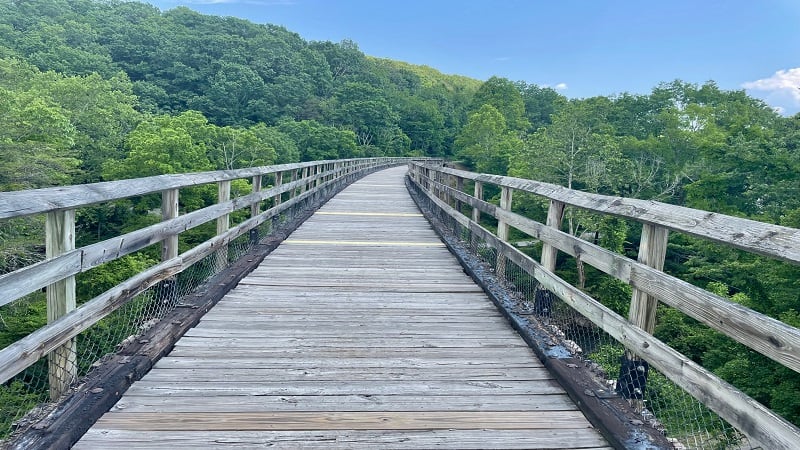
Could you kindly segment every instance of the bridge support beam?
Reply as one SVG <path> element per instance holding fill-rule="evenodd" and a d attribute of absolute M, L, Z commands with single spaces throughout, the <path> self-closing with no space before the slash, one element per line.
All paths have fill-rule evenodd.
<path fill-rule="evenodd" d="M 77 378 L 76 340 L 72 338 L 48 354 L 49 395 L 52 401 L 56 401 L 62 394 L 68 391 L 69 387 Z M 52 259 L 62 254 L 75 249 L 75 209 L 47 212 L 46 223 L 46 259 Z M 74 276 L 69 276 L 62 280 L 49 285 L 46 290 L 47 302 L 47 322 L 51 323 L 76 308 L 76 285 Z"/>

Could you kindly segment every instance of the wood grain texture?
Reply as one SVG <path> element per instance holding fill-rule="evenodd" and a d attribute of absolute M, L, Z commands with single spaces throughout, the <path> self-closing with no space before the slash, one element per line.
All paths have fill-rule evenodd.
<path fill-rule="evenodd" d="M 119 448 L 132 449 L 184 448 L 266 448 L 287 449 L 310 448 L 374 450 L 378 448 L 405 449 L 478 449 L 495 448 L 518 449 L 578 449 L 611 450 L 602 438 L 596 435 L 575 434 L 571 429 L 538 430 L 536 435 L 524 430 L 485 430 L 377 430 L 357 431 L 353 430 L 303 431 L 177 432 L 148 432 L 151 441 L 141 439 L 141 432 L 122 430 L 91 430 L 75 449 L 98 448 L 109 442 L 119 443 Z"/>
<path fill-rule="evenodd" d="M 402 184 L 404 169 L 393 169 L 369 176 L 343 191 L 290 236 L 290 241 L 275 250 L 175 345 L 173 351 L 128 390 L 119 403 L 92 428 L 75 448 L 142 448 L 163 446 L 270 445 L 287 448 L 328 446 L 352 448 L 410 447 L 490 448 L 604 448 L 608 446 L 542 365 L 443 246 L 411 200 Z"/>
<path fill-rule="evenodd" d="M 455 175 L 462 178 L 514 189 L 535 194 L 570 205 L 598 213 L 609 214 L 661 226 L 676 231 L 722 243 L 747 251 L 760 254 L 800 264 L 800 229 L 785 227 L 732 216 L 653 201 L 610 196 L 583 192 L 552 184 L 512 177 L 476 173 L 441 167 L 435 169 L 441 173 Z M 428 166 L 425 170 L 433 169 Z"/>

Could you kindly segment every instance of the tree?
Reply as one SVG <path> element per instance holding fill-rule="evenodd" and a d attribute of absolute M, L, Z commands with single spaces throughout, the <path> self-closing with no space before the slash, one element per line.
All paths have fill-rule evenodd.
<path fill-rule="evenodd" d="M 342 130 L 324 125 L 312 120 L 305 120 L 301 121 L 285 121 L 278 125 L 278 129 L 293 139 L 300 150 L 300 161 L 309 161 L 357 157 L 361 156 L 356 143 L 356 134 L 349 130 Z"/>
<path fill-rule="evenodd" d="M 566 104 L 567 99 L 552 88 L 538 86 L 534 84 L 527 84 L 524 82 L 517 82 L 517 88 L 521 93 L 524 105 L 525 115 L 530 124 L 529 130 L 532 132 L 551 123 L 550 117 L 561 107 Z"/>
<path fill-rule="evenodd" d="M 505 118 L 497 109 L 488 104 L 484 104 L 478 111 L 470 115 L 467 124 L 461 131 L 455 142 L 457 155 L 463 158 L 479 172 L 499 174 L 503 175 L 507 173 L 510 158 L 521 148 L 522 142 L 506 125 Z"/>
<path fill-rule="evenodd" d="M 512 157 L 512 175 L 559 184 L 571 189 L 579 189 L 597 193 L 615 194 L 625 179 L 629 169 L 629 163 L 623 157 L 615 138 L 608 133 L 609 129 L 598 112 L 598 103 L 590 100 L 572 100 L 551 117 L 552 123 L 529 136 L 522 151 Z M 589 232 L 598 235 L 602 225 L 611 226 L 595 216 L 570 208 L 566 212 L 568 232 L 574 236 Z M 586 279 L 582 261 L 577 258 L 578 284 L 583 289 Z M 619 228 L 625 223 L 616 223 Z M 610 228 L 605 231 L 613 233 Z"/>
<path fill-rule="evenodd" d="M 492 77 L 483 83 L 473 97 L 470 110 L 475 111 L 479 110 L 484 105 L 490 105 L 503 115 L 507 129 L 520 133 L 526 131 L 530 125 L 525 115 L 525 103 L 518 87 L 506 78 Z"/>

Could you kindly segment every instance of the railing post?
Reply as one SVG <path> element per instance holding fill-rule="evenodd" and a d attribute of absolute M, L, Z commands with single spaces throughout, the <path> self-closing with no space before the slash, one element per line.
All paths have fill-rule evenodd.
<path fill-rule="evenodd" d="M 555 200 L 551 200 L 549 207 L 546 221 L 546 225 L 552 228 L 560 229 L 562 221 L 565 204 Z M 551 272 L 555 272 L 558 249 L 550 244 L 544 243 L 542 248 L 541 263 L 545 269 Z"/>
<path fill-rule="evenodd" d="M 649 370 L 648 363 L 640 359 L 630 351 L 626 351 L 622 361 L 619 379 L 617 383 L 617 391 L 625 398 L 634 400 L 636 406 L 641 407 L 641 400 L 644 395 Z M 668 242 L 668 229 L 663 227 L 645 223 L 643 224 L 638 257 L 638 261 L 660 271 L 663 270 Z M 629 321 L 646 332 L 652 334 L 655 328 L 658 299 L 634 287 L 629 313 Z"/>
<path fill-rule="evenodd" d="M 447 199 L 448 205 L 460 211 L 456 206 L 457 206 L 456 196 L 452 195 L 452 190 L 447 190 Z M 447 173 L 446 177 L 447 181 L 447 186 L 451 189 L 456 189 L 456 177 Z"/>
<path fill-rule="evenodd" d="M 77 366 L 76 343 L 74 338 L 49 353 L 48 360 L 49 394 L 52 401 L 56 400 L 69 389 L 70 384 L 77 379 Z M 75 249 L 75 210 L 65 210 L 46 213 L 46 258 L 51 259 Z M 47 322 L 51 323 L 76 308 L 76 285 L 74 276 L 70 276 L 62 280 L 49 285 L 46 290 L 47 304 Z"/>
<path fill-rule="evenodd" d="M 478 200 L 483 200 L 483 183 L 479 181 L 475 181 L 474 188 L 474 197 Z M 472 211 L 472 221 L 480 224 L 480 219 L 481 211 L 475 206 Z"/>
<path fill-rule="evenodd" d="M 506 211 L 511 211 L 513 190 L 509 187 L 503 186 L 501 191 L 500 208 Z M 504 221 L 498 218 L 497 235 L 500 240 L 507 242 L 509 237 L 509 225 Z M 497 268 L 496 272 L 501 278 L 505 276 L 506 258 L 501 254 L 497 254 Z"/>
<path fill-rule="evenodd" d="M 162 215 L 162 220 L 165 221 L 172 219 L 177 218 L 179 213 L 179 189 L 162 190 L 162 205 L 161 209 Z M 161 260 L 164 261 L 174 258 L 178 256 L 178 242 L 179 236 L 177 234 L 166 237 L 162 242 Z"/>
<path fill-rule="evenodd" d="M 220 271 L 226 267 L 228 263 L 228 245 L 226 244 L 216 251 L 216 257 L 215 268 L 217 272 Z M 221 203 L 228 201 L 230 198 L 231 183 L 229 179 L 218 183 L 218 202 Z M 217 218 L 216 225 L 217 225 L 216 230 L 217 235 L 221 235 L 229 229 L 230 223 L 230 218 L 229 214 L 226 214 Z"/>
<path fill-rule="evenodd" d="M 162 211 L 162 221 L 165 221 L 177 218 L 179 214 L 179 189 L 170 189 L 161 192 L 162 200 L 161 213 Z M 165 238 L 162 242 L 161 261 L 166 261 L 177 257 L 179 252 L 179 235 L 175 234 Z M 160 290 L 161 299 L 171 305 L 177 298 L 177 277 L 172 276 L 163 281 Z"/>
<path fill-rule="evenodd" d="M 293 182 L 297 181 L 298 174 L 298 170 L 294 168 L 291 172 L 291 174 L 290 181 Z M 289 197 L 290 199 L 295 197 L 297 193 L 298 188 L 294 188 L 290 190 Z"/>
<path fill-rule="evenodd" d="M 253 193 L 257 193 L 261 191 L 262 187 L 262 175 L 254 175 L 252 181 L 253 186 L 252 191 Z M 251 204 L 250 218 L 257 217 L 260 213 L 261 201 Z M 250 230 L 250 241 L 251 245 L 257 243 L 259 240 L 259 233 L 258 226 Z"/>
<path fill-rule="evenodd" d="M 304 167 L 302 170 L 301 177 L 301 181 L 302 179 L 303 183 L 301 183 L 300 191 L 300 194 L 305 193 L 307 189 L 308 182 L 307 178 L 309 173 L 309 167 Z"/>
<path fill-rule="evenodd" d="M 460 177 L 456 176 L 456 184 L 455 188 L 460 192 L 464 192 L 464 179 Z M 456 208 L 459 213 L 461 213 L 463 205 L 462 201 L 457 199 L 456 202 Z"/>
<path fill-rule="evenodd" d="M 275 179 L 274 183 L 274 187 L 278 187 L 282 185 L 283 171 L 279 171 L 274 174 Z M 277 195 L 273 197 L 273 207 L 277 206 L 281 203 L 282 199 L 282 194 L 277 194 Z"/>

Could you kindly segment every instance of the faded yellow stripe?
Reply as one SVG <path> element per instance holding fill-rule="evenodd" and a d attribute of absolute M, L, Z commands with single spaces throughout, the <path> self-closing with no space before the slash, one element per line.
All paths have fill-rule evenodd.
<path fill-rule="evenodd" d="M 330 215 L 353 216 L 374 216 L 397 217 L 421 217 L 424 215 L 417 213 L 391 213 L 369 212 L 325 212 L 319 211 L 315 214 L 324 215 Z"/>
<path fill-rule="evenodd" d="M 370 246 L 398 246 L 421 247 L 444 247 L 444 243 L 430 242 L 432 243 L 418 242 L 381 241 L 344 241 L 322 240 L 308 240 L 288 239 L 283 242 L 289 244 L 307 244 L 330 245 L 347 245 Z"/>

